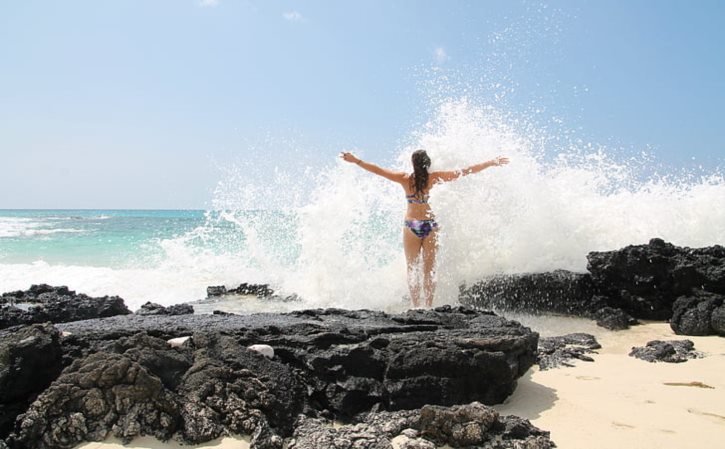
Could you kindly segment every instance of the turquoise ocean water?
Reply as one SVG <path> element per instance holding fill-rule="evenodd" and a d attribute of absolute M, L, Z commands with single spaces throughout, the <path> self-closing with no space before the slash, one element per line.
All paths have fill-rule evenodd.
<path fill-rule="evenodd" d="M 205 220 L 205 211 L 137 210 L 0 210 L 0 263 L 7 264 L 30 263 L 42 260 L 51 264 L 125 268 L 148 264 L 162 257 L 163 251 L 159 245 L 160 241 L 181 236 L 204 224 Z"/>

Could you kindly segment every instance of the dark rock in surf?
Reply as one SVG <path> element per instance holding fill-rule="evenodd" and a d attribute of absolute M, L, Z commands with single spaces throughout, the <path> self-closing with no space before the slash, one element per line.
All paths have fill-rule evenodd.
<path fill-rule="evenodd" d="M 255 295 L 260 298 L 265 297 L 269 297 L 274 295 L 274 291 L 266 284 L 255 284 L 241 283 L 237 288 L 230 291 L 230 293 L 233 293 L 241 295 Z"/>
<path fill-rule="evenodd" d="M 594 286 L 588 274 L 575 273 L 564 270 L 557 270 L 553 272 L 507 275 L 495 276 L 479 282 L 469 287 L 461 287 L 458 300 L 463 304 L 486 310 L 496 310 L 519 311 L 534 313 L 556 313 L 568 315 L 586 315 L 599 309 L 605 305 L 594 298 Z"/>
<path fill-rule="evenodd" d="M 214 315 L 236 315 L 233 313 L 220 310 L 213 310 L 212 313 Z"/>
<path fill-rule="evenodd" d="M 227 295 L 253 295 L 262 298 L 269 298 L 274 295 L 274 291 L 270 288 L 268 284 L 257 284 L 242 283 L 238 287 L 231 289 L 227 289 L 226 286 L 211 286 L 207 287 L 207 297 L 217 297 Z"/>
<path fill-rule="evenodd" d="M 596 320 L 596 324 L 610 330 L 623 330 L 627 329 L 632 325 L 640 324 L 639 322 L 621 309 L 616 309 L 609 307 L 605 307 L 595 312 L 594 317 Z"/>
<path fill-rule="evenodd" d="M 575 359 L 590 362 L 594 361 L 588 354 L 596 353 L 596 350 L 602 348 L 593 335 L 582 333 L 573 333 L 561 336 L 540 338 L 539 342 L 537 363 L 542 371 L 563 366 L 572 367 L 571 360 Z"/>
<path fill-rule="evenodd" d="M 722 328 L 717 328 L 712 325 L 720 326 L 717 313 L 722 313 L 720 310 L 725 302 L 725 295 L 712 293 L 700 290 L 687 295 L 680 296 L 675 302 L 673 306 L 673 315 L 670 321 L 670 326 L 676 334 L 697 336 L 712 335 L 718 333 L 723 336 Z"/>
<path fill-rule="evenodd" d="M 702 355 L 694 350 L 694 343 L 690 340 L 680 340 L 662 341 L 656 340 L 648 342 L 645 347 L 633 347 L 629 355 L 636 358 L 650 362 L 657 362 L 680 363 L 685 362 L 688 360 L 701 357 Z"/>
<path fill-rule="evenodd" d="M 60 373 L 62 357 L 59 332 L 49 324 L 34 324 L 0 331 L 0 438 L 5 438 L 12 427 L 17 415 L 25 411 L 30 404 Z"/>
<path fill-rule="evenodd" d="M 134 312 L 139 315 L 178 315 L 193 314 L 194 310 L 193 306 L 189 304 L 176 304 L 165 307 L 155 303 L 147 302 L 141 306 L 141 307 L 138 311 Z"/>
<path fill-rule="evenodd" d="M 225 286 L 208 286 L 207 289 L 207 297 L 213 297 L 222 296 L 226 294 L 227 294 L 227 290 Z"/>
<path fill-rule="evenodd" d="M 672 307 L 677 298 L 699 290 L 725 295 L 725 248 L 718 245 L 702 248 L 678 247 L 655 238 L 646 245 L 632 245 L 616 251 L 600 252 L 591 252 L 587 257 L 589 270 L 598 293 L 604 296 L 609 306 L 622 309 L 636 318 L 662 320 L 669 319 L 673 313 Z"/>
<path fill-rule="evenodd" d="M 0 307 L 0 328 L 6 328 L 12 326 L 48 322 L 58 323 L 129 314 L 131 313 L 125 305 L 123 299 L 117 296 L 91 297 L 84 294 L 77 294 L 66 287 L 53 287 L 43 284 L 31 286 L 30 290 L 7 293 L 1 297 L 0 303 L 12 305 Z M 19 309 L 18 304 L 28 304 L 27 310 Z"/>

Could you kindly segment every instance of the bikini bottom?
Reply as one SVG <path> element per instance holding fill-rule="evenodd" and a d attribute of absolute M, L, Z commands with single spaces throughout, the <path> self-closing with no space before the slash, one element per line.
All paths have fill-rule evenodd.
<path fill-rule="evenodd" d="M 428 236 L 432 231 L 438 227 L 438 224 L 434 220 L 431 219 L 427 220 L 405 220 L 404 222 L 405 226 L 409 228 L 416 236 L 423 239 Z"/>

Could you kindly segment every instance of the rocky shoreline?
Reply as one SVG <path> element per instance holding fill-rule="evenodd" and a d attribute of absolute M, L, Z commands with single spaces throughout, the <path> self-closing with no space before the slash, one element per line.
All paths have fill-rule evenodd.
<path fill-rule="evenodd" d="M 92 298 L 61 287 L 42 285 L 0 295 L 0 448 L 71 448 L 84 441 L 99 441 L 112 435 L 126 442 L 141 434 L 193 444 L 232 434 L 250 435 L 252 448 L 391 448 L 429 448 L 447 444 L 453 447 L 554 448 L 548 433 L 515 416 L 501 416 L 487 405 L 501 403 L 514 392 L 519 378 L 536 362 L 542 370 L 569 365 L 569 359 L 592 361 L 589 355 L 600 347 L 593 335 L 575 334 L 543 339 L 529 328 L 485 310 L 491 308 L 592 318 L 609 329 L 623 329 L 641 319 L 668 319 L 675 333 L 689 335 L 725 335 L 725 248 L 718 246 L 697 249 L 679 248 L 655 238 L 648 244 L 589 254 L 589 273 L 557 272 L 494 277 L 460 289 L 461 305 L 393 314 L 367 310 L 317 309 L 285 313 L 196 315 L 188 304 L 165 307 L 148 302 L 133 314 L 119 297 Z M 676 342 L 655 342 L 632 353 L 647 360 L 684 361 L 692 355 L 681 355 Z M 279 300 L 298 300 L 298 297 L 276 297 L 269 286 L 244 284 L 233 290 L 211 287 L 210 295 L 245 292 Z"/>
<path fill-rule="evenodd" d="M 383 447 L 381 440 L 408 436 L 411 441 L 427 438 L 438 443 L 484 447 L 494 441 L 526 442 L 531 447 L 553 447 L 546 433 L 517 418 L 500 417 L 483 404 L 499 403 L 514 391 L 517 380 L 536 360 L 538 333 L 495 314 L 446 306 L 431 310 L 414 310 L 393 316 L 380 312 L 331 309 L 307 310 L 287 314 L 225 315 L 147 315 L 131 314 L 58 324 L 34 324 L 0 330 L 1 387 L 0 429 L 8 447 L 70 448 L 83 441 L 97 441 L 113 435 L 127 441 L 138 435 L 152 435 L 161 440 L 173 438 L 186 443 L 206 442 L 225 434 L 251 434 L 253 448 L 281 448 L 284 443 L 297 447 L 311 447 L 333 434 L 343 437 L 350 428 L 332 429 L 331 420 L 342 420 L 372 438 L 354 439 L 354 447 Z M 402 418 L 405 426 L 379 433 L 374 430 L 383 422 Z M 459 417 L 458 428 L 451 430 L 449 420 L 435 417 L 449 414 Z M 274 349 L 266 357 L 259 345 Z M 479 422 L 469 414 L 489 417 Z"/>

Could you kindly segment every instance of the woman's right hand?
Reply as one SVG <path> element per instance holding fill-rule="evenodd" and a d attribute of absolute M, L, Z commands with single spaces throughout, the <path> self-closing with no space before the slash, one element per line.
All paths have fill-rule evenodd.
<path fill-rule="evenodd" d="M 358 164 L 361 160 L 355 156 L 350 152 L 342 152 L 341 151 L 340 156 L 344 161 Z"/>

